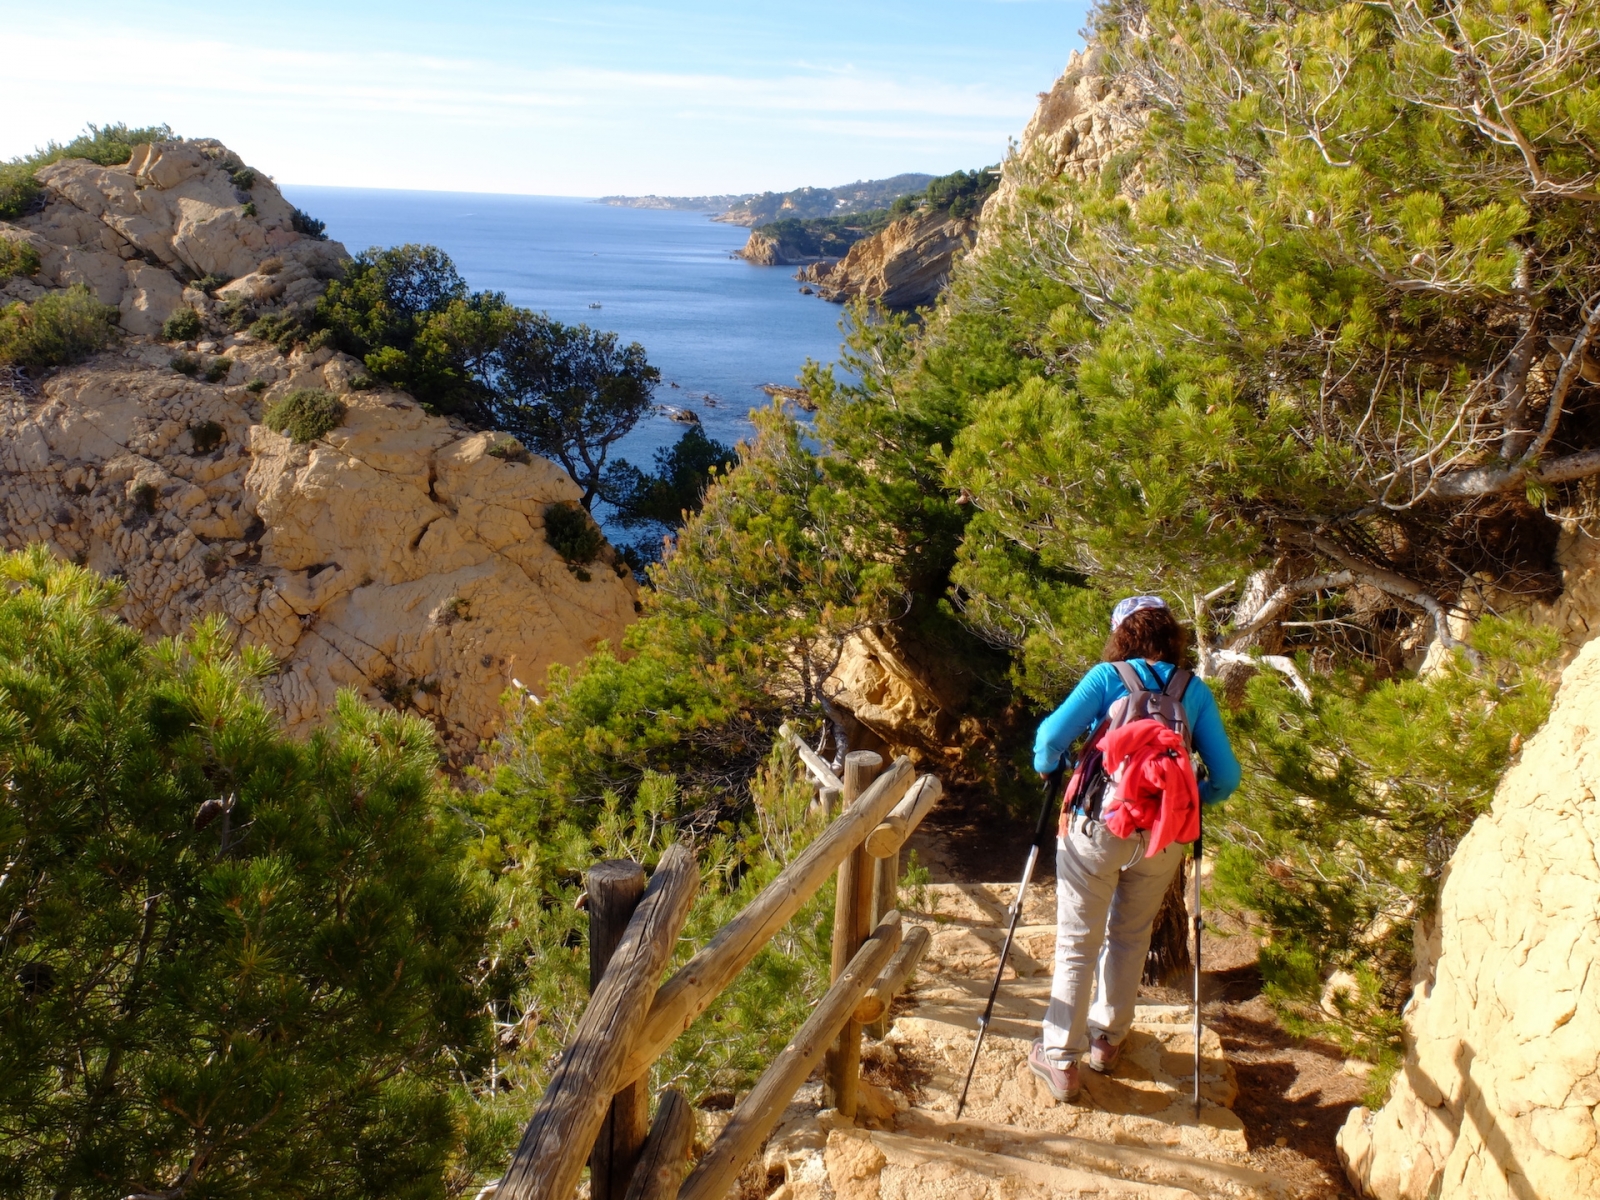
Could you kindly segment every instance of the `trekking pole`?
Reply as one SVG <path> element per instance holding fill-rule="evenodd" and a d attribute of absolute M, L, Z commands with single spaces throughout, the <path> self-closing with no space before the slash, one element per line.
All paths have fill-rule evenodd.
<path fill-rule="evenodd" d="M 1065 775 L 1065 756 L 1048 778 L 1043 801 L 1019 887 L 1009 913 L 1009 925 L 1000 955 L 996 974 L 983 1012 L 978 1021 L 978 1033 L 958 1102 L 955 1119 L 960 1119 L 979 1055 L 992 1015 L 1004 970 L 1023 906 L 1024 897 L 1041 850 L 1048 837 L 1049 821 Z"/>
<path fill-rule="evenodd" d="M 1203 821 L 1203 808 L 1202 804 L 1193 849 L 1194 866 L 1193 893 L 1194 910 L 1192 918 L 1194 937 L 1194 1087 L 1193 1099 L 1196 1121 L 1201 1117 L 1201 946 L 1203 923 L 1201 912 L 1201 868 Z"/>

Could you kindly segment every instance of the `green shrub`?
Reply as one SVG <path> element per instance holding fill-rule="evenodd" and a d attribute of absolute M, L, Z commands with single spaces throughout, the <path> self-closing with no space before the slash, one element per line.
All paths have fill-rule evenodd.
<path fill-rule="evenodd" d="M 241 332 L 249 328 L 257 318 L 256 310 L 250 300 L 243 296 L 235 296 L 224 303 L 220 315 L 224 325 L 232 332 Z"/>
<path fill-rule="evenodd" d="M 204 372 L 204 377 L 208 382 L 217 383 L 226 379 L 232 367 L 232 360 L 227 357 L 217 357 L 207 366 Z"/>
<path fill-rule="evenodd" d="M 169 361 L 170 368 L 178 373 L 192 378 L 198 376 L 201 369 L 201 360 L 193 354 L 184 353 L 176 356 Z"/>
<path fill-rule="evenodd" d="M 461 869 L 462 843 L 437 781 L 433 730 L 417 720 L 375 712 L 346 692 L 312 738 L 287 738 L 257 694 L 272 659 L 253 648 L 235 656 L 220 618 L 154 647 L 113 613 L 118 588 L 37 548 L 0 559 L 0 763 L 6 765 L 0 848 L 10 869 L 0 877 L 9 935 L 0 942 L 0 1194 L 11 1197 L 71 1196 L 85 1200 L 151 1193 L 283 1200 L 290 1196 L 442 1198 L 469 1119 L 459 1080 L 476 1077 L 490 1054 L 490 1031 L 476 978 L 495 916 L 489 890 Z"/>
<path fill-rule="evenodd" d="M 297 443 L 307 443 L 323 436 L 341 424 L 346 412 L 346 405 L 329 393 L 319 389 L 298 389 L 269 407 L 263 417 L 263 422 L 268 428 L 291 437 Z"/>
<path fill-rule="evenodd" d="M 294 231 L 317 240 L 326 240 L 326 223 L 310 216 L 295 206 L 291 214 L 291 225 Z"/>
<path fill-rule="evenodd" d="M 254 202 L 250 201 L 245 203 L 242 207 L 242 215 L 253 218 L 257 216 L 257 208 Z"/>
<path fill-rule="evenodd" d="M 604 544 L 604 536 L 589 514 L 578 504 L 571 502 L 557 502 L 547 506 L 544 511 L 544 529 L 547 542 L 570 566 L 584 566 L 594 561 Z"/>
<path fill-rule="evenodd" d="M 287 312 L 265 314 L 249 326 L 249 332 L 252 337 L 273 344 L 283 354 L 289 354 L 296 343 L 305 339 L 307 334 L 303 321 L 297 315 Z"/>
<path fill-rule="evenodd" d="M 189 341 L 198 338 L 204 328 L 201 314 L 193 307 L 185 305 L 175 310 L 162 325 L 161 338 L 166 341 Z"/>
<path fill-rule="evenodd" d="M 217 289 L 232 281 L 230 277 L 213 273 L 209 273 L 189 283 L 189 286 L 210 295 Z"/>
<path fill-rule="evenodd" d="M 238 167 L 230 172 L 230 179 L 234 186 L 243 191 L 248 192 L 252 190 L 257 180 L 257 172 L 247 167 Z"/>
<path fill-rule="evenodd" d="M 174 134 L 168 125 L 130 129 L 126 124 L 117 123 L 104 126 L 88 125 L 88 131 L 64 146 L 53 142 L 33 154 L 14 159 L 0 166 L 0 219 L 13 219 L 33 210 L 42 200 L 42 190 L 34 177 L 37 171 L 50 164 L 68 158 L 82 158 L 106 166 L 126 163 L 131 157 L 134 146 L 141 143 L 173 139 Z"/>
<path fill-rule="evenodd" d="M 80 284 L 41 297 L 31 305 L 18 301 L 0 310 L 0 362 L 35 368 L 66 365 L 86 358 L 109 345 L 117 336 L 118 309 L 98 302 L 86 286 Z"/>
<path fill-rule="evenodd" d="M 252 393 L 259 394 L 265 391 L 269 385 L 265 379 L 259 378 L 255 378 L 245 385 L 247 390 Z"/>
<path fill-rule="evenodd" d="M 213 420 L 206 420 L 190 426 L 188 431 L 190 435 L 194 454 L 209 454 L 225 441 L 226 431 L 221 424 Z"/>
<path fill-rule="evenodd" d="M 28 243 L 4 238 L 0 238 L 0 281 L 15 276 L 27 277 L 37 274 L 42 265 L 36 250 Z"/>

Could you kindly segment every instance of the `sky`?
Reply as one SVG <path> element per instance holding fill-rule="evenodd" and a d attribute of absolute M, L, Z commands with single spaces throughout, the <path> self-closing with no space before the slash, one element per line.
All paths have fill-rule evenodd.
<path fill-rule="evenodd" d="M 90 122 L 168 123 L 181 135 L 215 137 L 281 183 L 576 196 L 615 194 L 692 195 L 831 185 L 911 171 L 939 173 L 997 162 L 1081 41 L 1086 0 L 791 1 L 781 4 L 708 0 L 634 4 L 491 0 L 353 2 L 294 0 L 238 4 L 0 0 L 6 48 L 0 80 L 0 159 L 26 153 L 49 140 L 67 140 Z"/>

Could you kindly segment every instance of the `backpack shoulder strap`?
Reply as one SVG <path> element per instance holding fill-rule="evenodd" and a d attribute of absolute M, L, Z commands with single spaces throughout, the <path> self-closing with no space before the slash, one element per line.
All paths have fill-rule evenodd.
<path fill-rule="evenodd" d="M 1136 699 L 1140 694 L 1150 691 L 1137 669 L 1131 662 L 1121 661 L 1112 664 L 1130 696 Z"/>
<path fill-rule="evenodd" d="M 1185 668 L 1175 668 L 1171 676 L 1162 690 L 1164 694 L 1181 701 L 1184 697 L 1194 674 Z"/>

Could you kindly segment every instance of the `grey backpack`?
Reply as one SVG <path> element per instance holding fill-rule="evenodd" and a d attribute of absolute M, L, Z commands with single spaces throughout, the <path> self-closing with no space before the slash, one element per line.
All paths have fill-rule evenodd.
<path fill-rule="evenodd" d="M 1194 675 L 1184 668 L 1176 668 L 1165 685 L 1156 691 L 1148 688 L 1135 665 L 1129 662 L 1118 662 L 1113 665 L 1129 694 L 1112 702 L 1106 716 L 1090 736 L 1064 794 L 1061 824 L 1064 830 L 1072 812 L 1080 812 L 1098 821 L 1111 778 L 1105 767 L 1100 745 L 1108 732 L 1139 720 L 1152 719 L 1179 733 L 1192 760 L 1192 733 L 1182 700 Z"/>

